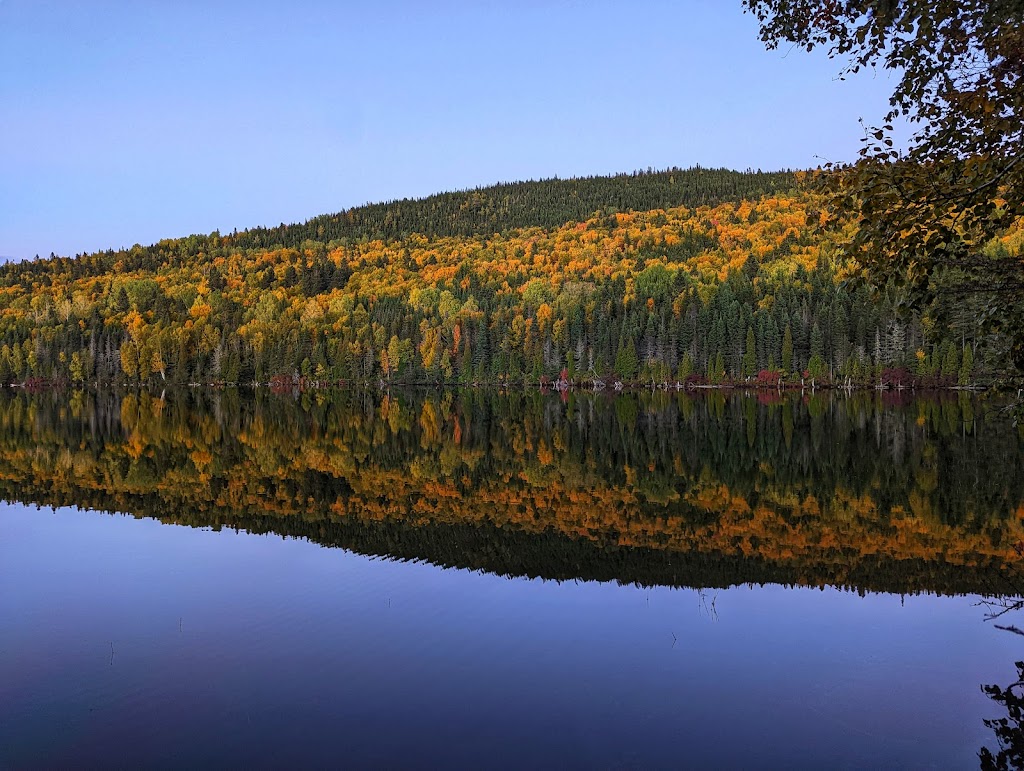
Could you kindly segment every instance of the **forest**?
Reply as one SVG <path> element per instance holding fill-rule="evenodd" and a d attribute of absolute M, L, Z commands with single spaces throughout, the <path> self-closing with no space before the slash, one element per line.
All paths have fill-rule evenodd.
<path fill-rule="evenodd" d="M 962 393 L 922 398 L 899 392 L 831 395 L 709 393 L 561 394 L 472 388 L 445 392 L 422 389 L 390 394 L 367 390 L 312 391 L 299 396 L 179 389 L 164 395 L 98 392 L 0 392 L 0 498 L 49 506 L 74 505 L 198 527 L 229 527 L 305 538 L 366 553 L 520 575 L 707 587 L 766 582 L 897 592 L 1019 594 L 1024 562 L 1024 431 L 1000 416 L 1000 403 Z"/>
<path fill-rule="evenodd" d="M 1004 351 L 978 332 L 978 310 L 965 298 L 953 298 L 938 312 L 909 312 L 899 290 L 874 291 L 838 255 L 837 243 L 854 225 L 831 219 L 817 194 L 801 185 L 800 173 L 739 172 L 694 168 L 576 179 L 517 183 L 361 207 L 298 224 L 164 240 L 153 245 L 0 265 L 0 384 L 93 383 L 261 384 L 403 383 L 734 384 L 784 385 L 798 383 L 898 386 L 961 386 L 990 382 L 1004 373 Z M 989 259 L 1020 259 L 1024 229 L 1014 226 L 985 247 Z"/>

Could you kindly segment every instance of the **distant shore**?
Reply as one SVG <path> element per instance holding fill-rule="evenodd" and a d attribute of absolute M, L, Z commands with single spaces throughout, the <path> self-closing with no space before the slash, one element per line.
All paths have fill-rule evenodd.
<path fill-rule="evenodd" d="M 341 389 L 384 390 L 395 388 L 443 388 L 516 390 L 536 390 L 549 393 L 588 392 L 672 392 L 735 391 L 765 393 L 802 392 L 973 392 L 1022 392 L 1020 384 L 1007 381 L 963 384 L 928 381 L 892 382 L 839 381 L 814 379 L 784 380 L 769 384 L 755 380 L 730 380 L 714 383 L 694 379 L 656 382 L 647 381 L 595 380 L 502 379 L 479 381 L 403 379 L 345 380 L 321 380 L 310 378 L 284 376 L 265 381 L 222 381 L 216 380 L 187 382 L 152 379 L 144 381 L 79 381 L 32 379 L 21 382 L 0 383 L 0 388 L 30 391 L 113 388 L 118 389 L 160 388 L 189 389 L 203 388 L 220 390 L 229 388 L 266 389 L 275 392 L 304 392 Z"/>

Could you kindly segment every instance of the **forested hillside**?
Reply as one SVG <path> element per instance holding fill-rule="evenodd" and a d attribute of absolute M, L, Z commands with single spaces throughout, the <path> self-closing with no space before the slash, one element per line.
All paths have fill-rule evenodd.
<path fill-rule="evenodd" d="M 843 284 L 849 269 L 836 259 L 835 242 L 849 225 L 829 221 L 812 192 L 800 191 L 793 175 L 697 169 L 582 179 L 519 183 L 355 209 L 292 226 L 169 240 L 147 247 L 6 265 L 0 268 L 0 382 L 43 380 L 88 381 L 267 382 L 276 376 L 320 381 L 529 382 L 559 378 L 632 382 L 792 380 L 802 377 L 834 382 L 968 383 L 994 367 L 977 344 L 971 308 L 961 304 L 950 325 L 899 312 L 900 297 Z M 1020 254 L 1023 239 L 1018 229 L 990 247 L 1001 254 Z"/>

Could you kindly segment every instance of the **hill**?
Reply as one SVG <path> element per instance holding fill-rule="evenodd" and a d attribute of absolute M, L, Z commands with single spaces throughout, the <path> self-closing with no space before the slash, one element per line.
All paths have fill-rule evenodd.
<path fill-rule="evenodd" d="M 880 377 L 948 384 L 973 377 L 976 356 L 969 315 L 960 325 L 938 331 L 928 318 L 900 315 L 898 295 L 873 298 L 866 289 L 841 290 L 847 268 L 836 260 L 835 240 L 847 225 L 829 221 L 813 194 L 799 190 L 792 174 L 696 169 L 520 183 L 369 206 L 277 228 L 166 240 L 150 246 L 0 266 L 0 383 L 33 379 L 85 381 L 266 382 L 277 375 L 322 381 L 531 382 L 559 376 L 647 381 L 800 378 L 873 382 Z"/>

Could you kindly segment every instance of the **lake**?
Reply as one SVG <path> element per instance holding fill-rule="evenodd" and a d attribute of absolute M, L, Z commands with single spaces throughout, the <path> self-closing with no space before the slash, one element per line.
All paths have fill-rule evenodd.
<path fill-rule="evenodd" d="M 1021 761 L 1018 682 L 1024 675 L 1024 611 L 1014 604 L 1024 591 L 1024 435 L 997 400 L 959 394 L 687 393 L 602 394 L 477 391 L 321 392 L 183 391 L 118 395 L 75 392 L 28 394 L 4 389 L 0 402 L 0 767 L 374 766 L 541 767 L 877 767 L 966 768 Z"/>

